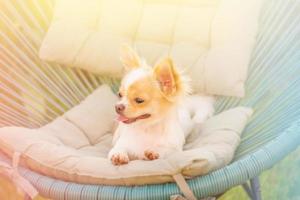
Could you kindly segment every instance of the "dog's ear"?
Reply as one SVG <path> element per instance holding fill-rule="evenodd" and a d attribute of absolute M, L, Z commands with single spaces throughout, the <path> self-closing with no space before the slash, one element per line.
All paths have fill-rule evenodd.
<path fill-rule="evenodd" d="M 177 89 L 177 84 L 176 82 L 178 78 L 178 73 L 177 73 L 175 68 L 174 67 L 173 61 L 169 58 L 165 58 L 158 62 L 154 67 L 154 75 L 159 84 L 161 91 L 168 97 L 172 96 L 176 93 Z"/>
<path fill-rule="evenodd" d="M 120 59 L 123 65 L 127 72 L 133 69 L 137 68 L 141 66 L 141 61 L 138 55 L 130 46 L 126 45 L 122 45 L 120 51 Z"/>

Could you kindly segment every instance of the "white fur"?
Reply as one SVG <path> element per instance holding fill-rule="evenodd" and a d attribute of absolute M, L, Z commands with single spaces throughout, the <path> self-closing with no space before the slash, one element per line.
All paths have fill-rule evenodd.
<path fill-rule="evenodd" d="M 196 123 L 202 123 L 209 117 L 211 117 L 214 111 L 214 106 L 213 106 L 215 101 L 214 97 L 210 96 L 198 95 L 192 95 L 187 97 L 183 105 L 189 112 L 192 116 L 192 120 Z"/>
<path fill-rule="evenodd" d="M 131 71 L 124 77 L 122 81 L 122 85 L 124 86 L 125 91 L 127 91 L 130 85 L 131 85 L 135 82 L 149 75 L 149 70 L 146 69 L 148 68 L 144 68 L 140 67 L 140 68 Z M 127 106 L 129 103 L 127 98 L 122 98 L 122 99 L 119 103 L 123 104 L 123 105 Z"/>
<path fill-rule="evenodd" d="M 133 84 L 135 82 L 149 75 L 149 73 L 150 73 L 148 69 L 144 67 L 141 67 L 135 70 L 133 70 L 127 74 L 124 78 L 122 82 L 122 86 L 123 85 L 125 90 L 127 90 L 129 86 Z"/>
<path fill-rule="evenodd" d="M 207 96 L 193 95 L 187 97 L 182 103 L 169 111 L 162 120 L 155 124 L 136 123 L 128 124 L 119 123 L 119 125 L 115 133 L 113 141 L 114 145 L 108 156 L 110 160 L 113 155 L 127 155 L 130 160 L 139 159 L 146 159 L 143 153 L 147 150 L 150 150 L 159 153 L 160 159 L 175 151 L 181 151 L 185 142 L 185 138 L 191 131 L 196 124 L 203 122 L 214 113 L 214 109 L 213 105 L 214 101 L 213 97 Z"/>
<path fill-rule="evenodd" d="M 144 153 L 147 149 L 159 153 L 160 157 L 163 157 L 172 151 L 181 150 L 184 143 L 185 142 L 184 133 L 178 121 L 177 111 L 175 109 L 167 114 L 166 118 L 159 123 L 149 126 L 143 123 L 139 123 L 127 124 L 120 123 L 116 131 L 115 145 L 109 154 L 109 159 L 113 155 L 119 153 L 126 153 L 131 160 L 136 159 L 146 159 Z"/>
<path fill-rule="evenodd" d="M 179 119 L 180 123 L 183 128 L 185 135 L 186 138 L 188 135 L 192 130 L 196 124 L 200 124 L 204 122 L 206 120 L 213 115 L 214 111 L 214 104 L 215 100 L 214 97 L 210 96 L 200 95 L 189 95 L 182 101 L 178 108 L 179 112 L 178 111 Z"/>

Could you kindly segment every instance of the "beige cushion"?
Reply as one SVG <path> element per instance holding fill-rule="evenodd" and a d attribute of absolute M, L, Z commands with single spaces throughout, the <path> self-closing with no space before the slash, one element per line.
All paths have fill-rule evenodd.
<path fill-rule="evenodd" d="M 78 105 L 63 115 L 63 117 L 71 123 L 76 125 L 85 135 L 91 144 L 97 143 L 100 138 L 104 135 L 112 131 L 116 116 L 115 112 L 114 105 L 118 100 L 118 98 L 111 90 L 108 85 L 103 85 L 93 92 L 93 95 L 90 95 Z"/>
<path fill-rule="evenodd" d="M 119 46 L 125 43 L 134 45 L 141 56 L 145 57 L 149 64 L 153 64 L 162 56 L 169 55 L 173 57 L 177 65 L 192 76 L 192 81 L 195 91 L 211 94 L 244 97 L 244 83 L 246 79 L 250 55 L 254 45 L 261 0 L 173 0 L 152 1 L 146 0 L 126 0 L 122 1 L 116 0 L 57 0 L 53 20 L 40 49 L 40 57 L 45 60 L 60 63 L 72 67 L 78 67 L 96 73 L 117 76 L 121 76 L 123 68 L 119 60 Z"/>
<path fill-rule="evenodd" d="M 252 109 L 241 107 L 235 108 L 224 112 L 213 117 L 199 127 L 195 128 L 188 138 L 183 152 L 175 152 L 165 159 L 160 159 L 153 161 L 141 161 L 143 160 L 131 161 L 128 165 L 120 166 L 113 166 L 107 158 L 107 154 L 111 148 L 112 133 L 101 127 L 111 127 L 113 122 L 113 116 L 106 114 L 112 110 L 115 99 L 107 86 L 102 86 L 92 94 L 81 104 L 42 128 L 36 129 L 31 129 L 16 127 L 6 127 L 0 129 L 0 149 L 11 157 L 16 152 L 22 153 L 21 164 L 40 173 L 56 178 L 74 182 L 120 185 L 138 185 L 152 183 L 161 183 L 173 181 L 172 176 L 180 172 L 185 176 L 190 177 L 204 174 L 224 166 L 232 160 L 234 152 L 240 141 L 240 135 L 252 113 Z M 88 109 L 92 105 L 96 107 L 89 117 Z M 79 115 L 81 118 L 86 117 L 86 121 L 79 121 Z M 97 106 L 102 107 L 102 109 L 96 109 Z"/>

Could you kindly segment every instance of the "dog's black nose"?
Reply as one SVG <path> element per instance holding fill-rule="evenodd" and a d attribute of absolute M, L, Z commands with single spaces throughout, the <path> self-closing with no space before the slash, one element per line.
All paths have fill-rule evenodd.
<path fill-rule="evenodd" d="M 125 105 L 123 104 L 116 104 L 115 107 L 116 112 L 119 114 L 121 114 L 125 109 Z"/>

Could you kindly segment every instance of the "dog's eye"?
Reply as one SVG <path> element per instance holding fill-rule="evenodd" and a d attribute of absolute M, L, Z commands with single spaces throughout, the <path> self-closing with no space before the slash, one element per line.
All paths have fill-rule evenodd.
<path fill-rule="evenodd" d="M 122 95 L 120 91 L 118 94 L 119 99 L 120 98 L 122 98 Z"/>
<path fill-rule="evenodd" d="M 135 97 L 135 102 L 139 104 L 143 103 L 145 101 L 142 99 L 137 97 L 136 99 Z"/>

